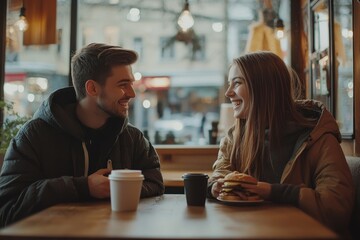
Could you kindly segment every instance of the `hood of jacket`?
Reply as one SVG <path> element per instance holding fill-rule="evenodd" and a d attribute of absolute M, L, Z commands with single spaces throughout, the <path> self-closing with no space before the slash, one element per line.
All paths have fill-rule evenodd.
<path fill-rule="evenodd" d="M 80 120 L 77 118 L 75 109 L 77 101 L 74 87 L 67 87 L 55 91 L 44 101 L 34 115 L 34 118 L 39 118 L 46 122 L 53 127 L 65 132 L 70 135 L 82 141 L 85 141 L 86 137 L 84 129 L 81 124 Z M 127 118 L 119 118 L 120 121 L 116 121 L 116 124 L 114 124 L 115 120 L 110 122 L 114 125 L 114 133 L 120 134 L 124 129 L 127 126 L 128 120 Z"/>
<path fill-rule="evenodd" d="M 310 133 L 308 140 L 308 148 L 314 143 L 322 136 L 325 134 L 331 134 L 335 136 L 340 143 L 341 141 L 341 134 L 337 123 L 335 119 L 332 115 L 326 108 L 324 104 L 318 101 L 314 100 L 297 100 L 296 103 L 298 107 L 305 117 L 317 119 L 317 123 L 313 129 Z"/>

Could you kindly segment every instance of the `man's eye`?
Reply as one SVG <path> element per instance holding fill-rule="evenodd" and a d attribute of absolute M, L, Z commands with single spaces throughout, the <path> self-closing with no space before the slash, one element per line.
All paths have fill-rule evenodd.
<path fill-rule="evenodd" d="M 123 89 L 127 89 L 128 88 L 128 84 L 122 84 L 117 86 L 119 87 L 117 88 Z"/>
<path fill-rule="evenodd" d="M 118 84 L 118 87 L 123 88 L 127 88 L 125 87 L 131 86 L 131 83 L 122 83 Z"/>
<path fill-rule="evenodd" d="M 132 87 L 134 85 L 134 81 L 128 81 L 130 82 L 126 82 L 118 83 L 118 86 L 124 88 Z"/>

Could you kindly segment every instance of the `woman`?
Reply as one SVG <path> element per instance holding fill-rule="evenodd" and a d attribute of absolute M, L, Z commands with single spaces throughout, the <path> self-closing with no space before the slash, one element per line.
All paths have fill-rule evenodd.
<path fill-rule="evenodd" d="M 256 177 L 259 181 L 257 185 L 245 184 L 245 188 L 266 200 L 280 203 L 293 204 L 341 235 L 346 235 L 354 201 L 354 193 L 351 175 L 342 150 L 339 143 L 341 138 L 336 121 L 320 102 L 308 100 L 295 100 L 295 80 L 292 73 L 278 56 L 270 52 L 257 52 L 242 56 L 234 60 L 230 68 L 228 80 L 229 86 L 225 94 L 229 98 L 233 105 L 235 124 L 221 141 L 218 157 L 213 167 L 214 171 L 209 181 L 209 196 L 216 198 L 220 195 L 223 177 L 235 170 Z"/>

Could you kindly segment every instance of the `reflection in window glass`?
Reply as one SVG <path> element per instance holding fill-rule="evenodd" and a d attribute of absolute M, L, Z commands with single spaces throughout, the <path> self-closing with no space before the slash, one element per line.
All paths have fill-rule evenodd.
<path fill-rule="evenodd" d="M 353 84 L 353 35 L 352 12 L 352 6 L 351 1 L 334 1 L 334 31 L 335 53 L 335 80 L 337 92 L 336 94 L 337 98 L 336 107 L 336 118 L 339 124 L 340 130 L 343 135 L 349 135 L 353 134 L 353 91 L 354 93 Z"/>
<path fill-rule="evenodd" d="M 314 8 L 314 48 L 311 54 L 311 78 L 313 98 L 322 101 L 325 105 L 334 115 L 338 123 L 342 137 L 351 137 L 353 134 L 353 45 L 352 1 L 332 1 L 333 8 L 329 8 L 326 1 L 320 1 Z M 333 24 L 333 29 L 329 32 L 329 14 L 334 15 Z M 330 42 L 330 34 L 333 34 L 334 52 L 330 52 L 332 44 Z M 336 88 L 331 89 L 332 79 Z M 330 57 L 334 57 L 333 66 Z"/>
<path fill-rule="evenodd" d="M 316 51 L 322 51 L 328 48 L 329 46 L 329 21 L 328 16 L 327 9 L 322 9 L 318 12 L 315 12 L 314 15 L 315 22 L 314 23 L 314 35 L 315 43 L 314 41 Z"/>
<path fill-rule="evenodd" d="M 330 89 L 331 85 L 330 74 L 329 48 L 330 44 L 329 39 L 329 26 L 328 7 L 325 1 L 315 4 L 313 11 L 313 30 L 314 40 L 313 47 L 311 56 L 312 80 L 312 86 L 313 98 L 320 101 L 331 111 L 331 102 Z"/>

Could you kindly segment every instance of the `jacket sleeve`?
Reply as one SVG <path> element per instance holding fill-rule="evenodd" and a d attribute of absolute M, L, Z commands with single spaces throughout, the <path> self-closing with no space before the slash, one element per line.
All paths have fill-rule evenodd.
<path fill-rule="evenodd" d="M 300 190 L 299 203 L 299 207 L 304 211 L 340 234 L 344 233 L 349 225 L 351 215 L 354 202 L 354 189 L 351 174 L 340 145 L 335 137 L 331 134 L 325 134 L 310 148 L 306 155 L 306 162 L 310 165 L 313 172 L 313 186 L 302 187 Z"/>
<path fill-rule="evenodd" d="M 31 131 L 29 126 L 26 131 L 22 128 L 17 136 L 11 142 L 4 159 L 4 163 L 0 177 L 0 226 L 4 226 L 50 206 L 63 202 L 78 201 L 85 197 L 87 191 L 87 179 L 84 177 L 61 176 L 49 179 L 44 172 L 43 165 L 39 159 L 36 149 L 43 146 L 38 146 L 32 143 L 40 143 L 33 137 L 39 137 Z"/>
<path fill-rule="evenodd" d="M 133 169 L 141 169 L 144 176 L 144 180 L 141 193 L 141 198 L 156 196 L 164 194 L 165 188 L 163 182 L 163 178 L 160 169 L 160 162 L 159 157 L 157 153 L 152 145 L 144 136 L 140 131 L 137 135 L 137 138 L 133 144 L 134 145 L 135 159 Z"/>
<path fill-rule="evenodd" d="M 209 179 L 207 193 L 208 198 L 212 198 L 211 190 L 212 186 L 218 179 L 223 178 L 229 173 L 235 170 L 231 168 L 230 158 L 229 145 L 231 144 L 230 141 L 230 135 L 228 135 L 221 139 L 217 159 L 214 163 L 213 166 L 213 172 L 210 178 Z"/>

